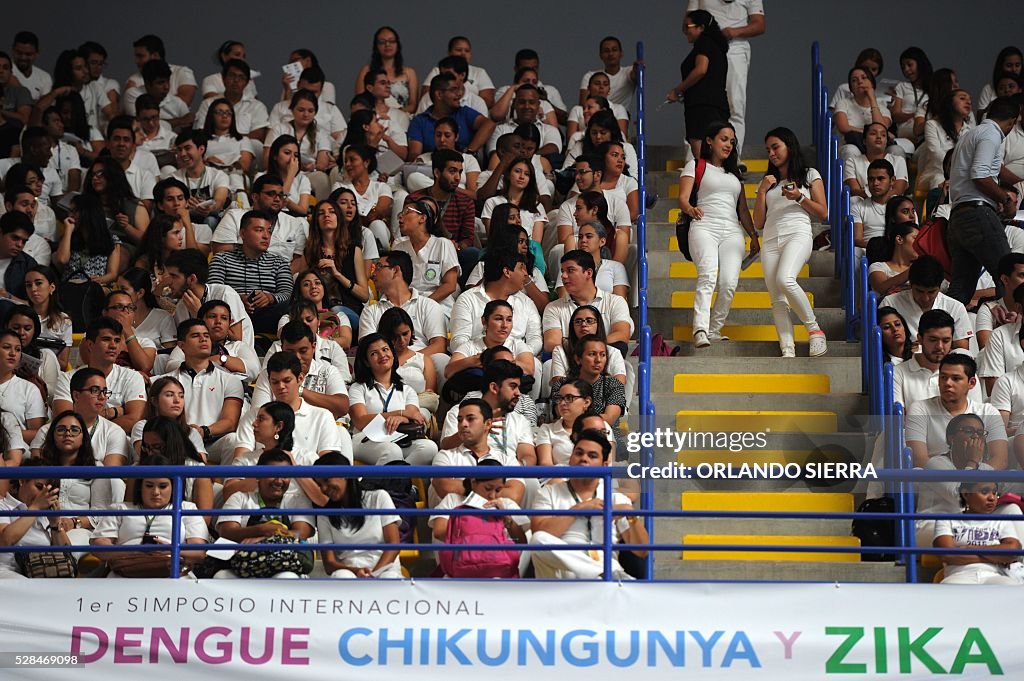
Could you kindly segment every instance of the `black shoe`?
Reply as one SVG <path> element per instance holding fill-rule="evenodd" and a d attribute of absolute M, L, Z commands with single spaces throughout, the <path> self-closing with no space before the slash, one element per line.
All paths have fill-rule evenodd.
<path fill-rule="evenodd" d="M 654 194 L 647 194 L 645 205 L 646 209 L 651 210 L 659 199 L 660 198 L 658 194 L 654 193 Z"/>

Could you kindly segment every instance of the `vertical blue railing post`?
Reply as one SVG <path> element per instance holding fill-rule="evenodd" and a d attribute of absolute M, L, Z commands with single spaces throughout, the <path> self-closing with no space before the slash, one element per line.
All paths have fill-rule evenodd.
<path fill-rule="evenodd" d="M 848 255 L 844 267 L 843 280 L 845 284 L 844 288 L 847 293 L 847 298 L 843 301 L 846 306 L 847 324 L 847 341 L 852 342 L 856 340 L 857 299 L 856 294 L 856 250 L 854 245 L 853 226 L 853 217 L 848 215 L 846 219 L 844 243 L 844 249 Z"/>
<path fill-rule="evenodd" d="M 819 137 L 816 143 L 818 150 L 818 160 L 817 167 L 819 170 L 824 167 L 827 159 L 829 146 L 828 141 L 831 125 L 831 114 L 828 110 L 828 87 L 822 84 L 820 99 L 821 122 L 819 126 Z"/>
<path fill-rule="evenodd" d="M 858 284 L 858 303 L 860 307 L 859 322 L 859 334 L 862 345 L 861 361 L 862 367 L 862 393 L 867 394 L 869 389 L 870 381 L 869 366 L 866 348 L 868 335 L 867 331 L 869 298 L 868 267 L 866 256 L 859 259 Z"/>
<path fill-rule="evenodd" d="M 602 555 L 603 561 L 603 581 L 610 581 L 614 579 L 612 568 L 612 549 L 614 545 L 613 538 L 613 487 L 611 474 L 604 474 L 603 479 L 603 535 L 602 539 L 603 547 Z"/>
<path fill-rule="evenodd" d="M 912 518 L 902 518 L 901 523 L 903 530 L 901 534 L 903 538 L 905 548 L 915 547 L 916 541 L 916 520 Z M 916 506 L 913 483 L 909 481 L 901 481 L 901 491 L 900 495 L 903 499 L 903 505 L 907 513 L 913 512 Z M 918 582 L 918 561 L 916 555 L 912 553 L 906 553 L 904 559 L 906 563 L 907 575 L 907 582 L 912 583 Z M 910 448 L 905 448 L 902 453 L 902 470 L 913 470 L 912 454 Z"/>
<path fill-rule="evenodd" d="M 175 579 L 180 578 L 181 570 L 181 537 L 183 492 L 185 484 L 183 475 L 173 476 L 173 502 L 171 520 L 172 524 L 171 549 L 171 559 L 170 578 Z M 142 481 L 137 479 L 136 484 L 141 485 Z"/>

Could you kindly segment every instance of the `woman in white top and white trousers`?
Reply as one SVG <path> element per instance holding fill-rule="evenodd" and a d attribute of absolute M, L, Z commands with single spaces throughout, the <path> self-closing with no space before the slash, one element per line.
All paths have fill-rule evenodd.
<path fill-rule="evenodd" d="M 789 312 L 794 311 L 810 334 L 809 356 L 822 356 L 828 351 L 824 332 L 819 328 L 812 308 L 797 279 L 800 269 L 809 261 L 812 245 L 812 217 L 820 222 L 826 220 L 828 211 L 823 183 L 817 170 L 804 167 L 797 138 L 791 130 L 780 127 L 769 131 L 765 138 L 769 164 L 768 170 L 757 190 L 754 218 L 755 225 L 763 232 L 762 259 L 766 285 L 771 296 L 773 316 L 783 357 L 795 357 L 795 343 L 793 327 Z"/>
<path fill-rule="evenodd" d="M 721 334 L 736 290 L 745 249 L 743 236 L 745 231 L 751 238 L 751 252 L 756 253 L 760 248 L 750 215 L 745 205 L 740 211 L 739 201 L 743 198 L 742 180 L 738 167 L 735 131 L 729 122 L 711 123 L 701 153 L 704 170 L 697 192 L 696 206 L 689 203 L 696 179 L 697 161 L 690 161 L 681 172 L 679 183 L 679 200 L 681 211 L 693 219 L 689 233 L 689 248 L 698 273 L 694 300 L 693 339 L 696 348 L 709 347 L 711 340 L 729 340 Z M 712 311 L 711 299 L 717 287 L 717 298 Z"/>

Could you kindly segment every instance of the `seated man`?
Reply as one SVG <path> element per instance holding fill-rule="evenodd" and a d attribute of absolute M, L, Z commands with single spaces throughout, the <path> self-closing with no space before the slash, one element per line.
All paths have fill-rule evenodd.
<path fill-rule="evenodd" d="M 204 323 L 209 331 L 211 344 L 209 361 L 213 364 L 241 378 L 247 383 L 255 381 L 260 371 L 260 362 L 253 348 L 240 340 L 232 340 L 228 338 L 228 332 L 231 326 L 231 308 L 225 301 L 213 299 L 204 303 L 199 309 L 196 318 Z M 170 353 L 166 366 L 166 372 L 174 372 L 186 360 L 180 345 Z"/>
<path fill-rule="evenodd" d="M 308 326 L 300 320 L 294 320 L 285 324 L 280 331 L 280 345 L 282 351 L 291 353 L 299 358 L 304 378 L 302 383 L 301 392 L 303 399 L 310 404 L 330 411 L 335 418 L 340 418 L 346 415 L 349 409 L 349 398 L 344 376 L 334 365 L 315 357 L 316 336 Z M 264 368 L 257 378 L 252 399 L 253 404 L 264 403 L 272 399 L 268 368 Z"/>
<path fill-rule="evenodd" d="M 38 36 L 30 31 L 19 31 L 14 37 L 11 50 L 14 60 L 13 76 L 17 79 L 18 83 L 29 91 L 32 101 L 36 101 L 51 91 L 53 82 L 50 74 L 34 65 L 39 55 L 39 43 Z"/>
<path fill-rule="evenodd" d="M 28 124 L 32 111 L 33 99 L 27 88 L 21 86 L 12 76 L 12 62 L 8 53 L 0 52 L 0 95 L 2 95 L 2 105 L 0 105 L 0 157 L 6 157 L 10 155 L 12 147 L 18 144 L 18 136 L 23 127 Z"/>
<path fill-rule="evenodd" d="M 169 176 L 185 184 L 188 190 L 188 206 L 193 222 L 206 222 L 211 228 L 217 225 L 217 218 L 225 208 L 230 197 L 230 182 L 228 176 L 222 171 L 205 164 L 207 137 L 203 131 L 189 129 L 178 135 L 175 143 L 179 169 Z"/>
<path fill-rule="evenodd" d="M 384 69 L 368 69 L 363 79 L 365 91 L 361 93 L 369 108 L 376 112 L 378 121 L 385 131 L 380 146 L 381 152 L 386 147 L 404 159 L 408 153 L 408 139 L 407 135 L 412 119 L 409 113 L 399 107 L 391 106 L 397 102 L 392 96 L 391 83 L 387 73 Z M 424 112 L 430 103 L 429 98 L 425 97 L 420 99 L 421 107 L 416 113 Z"/>
<path fill-rule="evenodd" d="M 6 299 L 0 302 L 0 313 L 5 312 L 11 303 L 25 303 L 27 296 L 24 279 L 28 270 L 38 264 L 35 259 L 24 251 L 35 231 L 31 218 L 25 213 L 13 210 L 13 205 L 11 211 L 0 217 L 0 264 L 6 263 L 0 283 L 0 298 Z"/>
<path fill-rule="evenodd" d="M 22 163 L 33 167 L 42 179 L 43 184 L 42 191 L 38 198 L 39 202 L 47 207 L 63 193 L 63 182 L 57 170 L 49 166 L 53 153 L 45 127 L 31 126 L 24 129 L 20 136 L 21 158 L 0 158 L 0 176 L 5 178 L 12 167 L 17 164 Z"/>
<path fill-rule="evenodd" d="M 251 195 L 252 210 L 261 211 L 271 216 L 272 222 L 269 252 L 280 257 L 290 264 L 293 273 L 305 268 L 303 254 L 308 236 L 309 222 L 304 218 L 297 217 L 283 211 L 286 194 L 283 187 L 284 183 L 277 175 L 268 173 L 261 176 L 252 184 Z M 241 219 L 248 212 L 240 207 L 227 210 L 214 231 L 211 244 L 215 253 L 233 250 L 241 242 L 240 229 Z"/>
<path fill-rule="evenodd" d="M 216 253 L 209 267 L 209 280 L 211 284 L 221 284 L 229 286 L 242 296 L 246 311 L 252 320 L 254 329 L 261 332 L 274 333 L 277 329 L 277 321 L 285 312 L 292 293 L 293 283 L 289 262 L 269 251 L 274 216 L 265 211 L 253 210 L 245 213 L 240 220 L 241 243 L 232 250 Z"/>
<path fill-rule="evenodd" d="M 165 374 L 179 380 L 185 392 L 185 416 L 190 426 L 201 434 L 211 462 L 226 461 L 232 456 L 236 442 L 234 436 L 241 413 L 243 401 L 243 386 L 239 377 L 227 371 L 219 370 L 218 364 L 211 360 L 213 351 L 210 333 L 204 322 L 198 319 L 190 319 L 179 323 L 177 328 L 178 346 L 185 359 L 176 369 Z"/>
<path fill-rule="evenodd" d="M 599 291 L 594 283 L 595 264 L 592 256 L 583 250 L 574 250 L 566 253 L 561 259 L 561 279 L 567 295 L 552 302 L 545 308 L 542 322 L 544 351 L 549 352 L 562 343 L 563 338 L 568 334 L 570 317 L 576 308 L 583 305 L 593 305 L 602 313 L 608 344 L 617 348 L 625 358 L 628 341 L 634 329 L 627 302 L 620 296 Z"/>
<path fill-rule="evenodd" d="M 153 187 L 152 194 L 155 205 L 155 212 L 165 214 L 178 219 L 183 224 L 185 235 L 185 249 L 198 249 L 204 256 L 209 254 L 211 249 L 212 231 L 208 224 L 204 221 L 192 222 L 191 213 L 188 207 L 188 198 L 189 190 L 185 183 L 172 177 L 158 181 Z"/>
<path fill-rule="evenodd" d="M 918 339 L 918 322 L 925 311 L 933 309 L 943 309 L 953 317 L 956 324 L 953 347 L 968 349 L 970 338 L 973 334 L 973 326 L 962 303 L 940 292 L 940 287 L 944 279 L 944 271 L 942 266 L 934 257 L 922 255 L 910 265 L 908 277 L 911 289 L 887 295 L 880 303 L 880 307 L 890 306 L 895 308 L 902 316 L 906 323 L 906 331 L 912 342 Z"/>
<path fill-rule="evenodd" d="M 932 309 L 923 314 L 920 319 L 918 333 L 920 351 L 907 361 L 901 363 L 894 368 L 894 400 L 904 405 L 905 413 L 914 403 L 939 395 L 939 365 L 951 350 L 955 324 L 952 317 L 943 310 Z M 976 384 L 969 392 L 969 398 L 984 403 L 984 397 L 980 385 Z"/>
<path fill-rule="evenodd" d="M 599 516 L 559 516 L 531 516 L 532 537 L 530 543 L 538 547 L 571 544 L 601 544 L 604 536 L 603 518 Z M 535 510 L 601 511 L 604 506 L 604 487 L 600 478 L 573 478 L 566 481 L 541 487 L 531 507 Z M 538 578 L 599 579 L 604 572 L 603 555 L 600 550 L 533 551 L 533 562 Z M 570 456 L 569 466 L 607 466 L 612 445 L 600 430 L 587 429 L 580 432 Z M 649 537 L 643 522 L 636 516 L 619 516 L 614 519 L 613 539 L 616 543 L 648 544 Z M 612 493 L 613 508 L 619 510 L 633 510 L 629 498 L 620 493 Z M 612 559 L 613 576 L 620 580 L 632 579 L 616 560 Z"/>
<path fill-rule="evenodd" d="M 300 360 L 294 353 L 283 351 L 271 357 L 267 365 L 267 375 L 270 388 L 270 399 L 283 402 L 292 408 L 295 414 L 295 425 L 293 433 L 294 449 L 300 452 L 321 455 L 331 451 L 339 451 L 352 462 L 351 438 L 345 428 L 337 425 L 335 418 L 327 409 L 316 407 L 305 400 L 300 392 L 305 377 Z M 237 444 L 234 454 L 235 460 L 251 457 L 257 448 L 253 426 L 260 409 L 268 400 L 254 399 L 251 408 L 240 420 L 237 432 Z"/>
<path fill-rule="evenodd" d="M 994 329 L 998 328 L 1004 324 L 1019 321 L 1019 315 L 1012 311 L 1016 305 L 1014 301 L 1014 292 L 1024 280 L 1024 253 L 1014 251 L 1002 257 L 998 265 L 997 275 L 1002 283 L 1004 292 L 1002 297 L 979 306 L 975 320 L 975 331 L 979 348 L 984 350 Z M 1011 228 L 1017 232 L 1024 238 L 1024 232 L 1015 226 Z"/>
<path fill-rule="evenodd" d="M 111 156 L 123 169 L 133 195 L 151 209 L 153 204 L 154 185 L 159 174 L 159 167 L 153 153 L 144 149 L 137 149 L 135 141 L 134 120 L 128 116 L 117 116 L 107 125 L 107 147 Z"/>
<path fill-rule="evenodd" d="M 413 272 L 412 260 L 408 253 L 401 251 L 392 251 L 381 254 L 373 273 L 373 281 L 377 295 L 377 302 L 364 306 L 360 317 L 358 334 L 360 338 L 376 331 L 380 318 L 387 309 L 397 306 L 405 310 L 413 321 L 413 332 L 417 339 L 413 349 L 428 355 L 446 352 L 448 332 L 444 320 L 446 315 L 439 304 L 411 287 Z"/>
<path fill-rule="evenodd" d="M 536 74 L 537 79 L 534 85 L 538 90 L 542 102 L 550 107 L 556 117 L 556 122 L 560 125 L 567 124 L 567 115 L 568 109 L 558 90 L 552 85 L 543 83 L 540 79 L 539 73 L 540 63 L 539 55 L 535 50 L 527 48 L 518 51 L 515 56 L 512 72 L 517 75 L 527 70 L 532 71 Z M 500 108 L 498 104 L 504 93 L 515 85 L 499 88 L 495 93 L 496 104 L 490 113 L 495 120 L 502 120 L 506 114 L 496 115 L 496 110 Z"/>
<path fill-rule="evenodd" d="M 480 251 L 475 246 L 475 202 L 466 195 L 458 191 L 463 169 L 463 155 L 455 151 L 446 149 L 433 152 L 431 158 L 433 184 L 425 189 L 411 193 L 406 200 L 406 205 L 414 204 L 424 198 L 434 199 L 441 212 L 441 222 L 447 231 L 449 237 L 455 244 L 458 255 L 459 264 L 464 276 L 460 284 L 464 284 L 464 279 L 477 263 Z"/>
<path fill-rule="evenodd" d="M 410 124 L 408 132 L 408 159 L 413 160 L 422 153 L 435 151 L 434 130 L 437 121 L 447 116 L 458 123 L 458 147 L 464 149 L 465 153 L 473 154 L 486 143 L 495 127 L 493 122 L 488 119 L 484 113 L 462 105 L 461 101 L 464 91 L 456 77 L 448 73 L 442 73 L 432 79 L 430 86 L 430 96 L 433 103 L 427 110 L 415 116 Z"/>
<path fill-rule="evenodd" d="M 296 90 L 308 90 L 317 96 L 318 104 L 315 120 L 317 127 L 325 131 L 333 141 L 332 145 L 336 147 L 341 143 L 345 136 L 347 129 L 347 123 L 342 113 L 335 103 L 327 100 L 323 96 L 323 92 L 325 81 L 324 73 L 319 66 L 312 66 L 301 72 Z M 293 116 L 290 107 L 291 94 L 288 98 L 278 102 L 274 105 L 269 114 L 270 127 L 292 122 Z"/>
<path fill-rule="evenodd" d="M 118 355 L 117 364 L 136 370 L 146 378 L 152 374 L 157 351 L 156 343 L 148 337 L 138 335 L 134 326 L 135 305 L 130 295 L 122 290 L 114 290 L 107 294 L 107 299 L 102 314 L 116 320 L 120 323 L 125 336 L 125 350 Z M 88 352 L 80 350 L 80 357 L 82 361 L 88 361 Z"/>
<path fill-rule="evenodd" d="M 540 353 L 543 343 L 540 316 L 534 303 L 524 292 L 524 288 L 532 279 L 526 269 L 525 256 L 516 253 L 500 250 L 489 253 L 484 262 L 484 272 L 482 284 L 466 290 L 456 301 L 453 307 L 451 321 L 451 348 L 457 348 L 469 341 L 478 339 L 485 334 L 482 319 L 485 306 L 492 300 L 506 300 L 513 308 L 513 326 L 510 337 L 523 342 L 536 354 Z"/>
<path fill-rule="evenodd" d="M 608 208 L 608 218 L 616 230 L 612 259 L 625 263 L 631 235 L 631 224 L 629 210 L 621 198 L 621 192 L 601 189 L 605 167 L 604 158 L 593 154 L 582 154 L 576 158 L 575 193 L 559 206 L 554 230 L 546 229 L 544 243 L 546 247 L 548 268 L 552 271 L 556 269 L 564 252 L 576 249 L 579 227 L 575 215 L 579 195 L 592 191 L 600 191 L 604 197 Z"/>
<path fill-rule="evenodd" d="M 1007 468 L 1008 458 L 1007 436 L 1000 413 L 992 405 L 971 400 L 967 394 L 976 383 L 976 364 L 970 356 L 962 353 L 950 353 L 941 361 L 939 369 L 939 396 L 915 402 L 907 411 L 905 437 L 907 445 L 911 448 L 914 467 L 925 467 L 930 458 L 946 452 L 946 426 L 953 417 L 965 413 L 971 413 L 980 417 L 984 423 L 988 454 L 988 462 L 993 468 L 1001 470 Z"/>
<path fill-rule="evenodd" d="M 422 112 L 429 103 L 429 84 L 433 77 L 444 71 L 450 71 L 460 76 L 467 95 L 463 104 L 482 112 L 487 112 L 494 103 L 495 90 L 492 80 L 485 69 L 471 64 L 472 48 L 469 40 L 463 36 L 456 36 L 449 40 L 447 57 L 441 59 L 438 63 L 425 77 L 417 113 Z"/>
<path fill-rule="evenodd" d="M 902 157 L 887 152 L 887 128 L 880 123 L 871 123 L 864 128 L 865 154 L 858 154 L 844 161 L 843 182 L 850 187 L 852 197 L 870 198 L 867 186 L 869 165 L 873 162 L 882 160 L 888 161 L 893 169 L 893 195 L 904 195 L 909 188 L 906 160 Z"/>
<path fill-rule="evenodd" d="M 618 105 L 626 109 L 632 109 L 635 103 L 635 97 L 636 63 L 628 68 L 623 68 L 622 63 L 623 50 L 621 42 L 616 36 L 606 36 L 599 42 L 599 57 L 602 63 L 602 69 L 595 71 L 589 71 L 582 76 L 579 92 L 579 102 L 583 105 L 588 94 L 590 81 L 594 74 L 602 72 L 608 76 L 610 89 L 607 98 L 612 105 Z"/>
<path fill-rule="evenodd" d="M 222 75 L 225 88 L 224 97 L 232 104 L 235 126 L 239 134 L 262 143 L 269 128 L 269 116 L 266 106 L 256 98 L 245 96 L 246 88 L 251 80 L 251 70 L 246 62 L 236 59 L 229 59 L 222 65 Z M 195 118 L 194 127 L 198 129 L 204 129 L 209 108 L 217 98 L 205 98 L 201 104 Z"/>
<path fill-rule="evenodd" d="M 170 297 L 178 300 L 174 313 L 175 322 L 198 317 L 201 307 L 210 300 L 220 300 L 225 302 L 231 310 L 230 325 L 227 336 L 228 340 L 241 342 L 249 347 L 253 347 L 255 336 L 253 326 L 244 304 L 236 291 L 228 285 L 217 283 L 208 283 L 209 273 L 209 265 L 207 257 L 197 249 L 184 249 L 170 254 L 165 265 L 165 282 L 168 289 L 167 293 Z"/>
<path fill-rule="evenodd" d="M 193 70 L 183 65 L 169 64 L 170 74 L 170 90 L 183 101 L 186 105 L 191 106 L 197 89 L 197 85 Z M 159 60 L 166 61 L 166 51 L 162 39 L 155 35 L 148 34 L 133 42 L 134 59 L 139 70 L 150 60 Z M 130 89 L 141 87 L 144 79 L 137 71 L 126 81 L 124 90 L 126 98 Z"/>
<path fill-rule="evenodd" d="M 854 242 L 857 247 L 866 248 L 871 238 L 884 236 L 886 207 L 888 200 L 894 195 L 894 175 L 891 163 L 885 159 L 873 160 L 868 167 L 866 183 L 868 198 L 857 197 L 853 199 L 851 210 L 854 220 Z"/>
<path fill-rule="evenodd" d="M 171 93 L 171 77 L 172 73 L 169 65 L 161 60 L 153 59 L 142 66 L 143 89 L 133 88 L 126 90 L 124 101 L 124 109 L 125 113 L 132 116 L 136 114 L 135 102 L 143 94 L 153 97 L 160 106 L 160 118 L 167 121 L 172 129 L 179 129 L 191 125 L 194 120 L 194 116 L 189 109 L 189 105 L 175 94 Z"/>
<path fill-rule="evenodd" d="M 89 358 L 86 366 L 97 369 L 106 377 L 107 393 L 106 406 L 100 414 L 120 426 L 126 434 L 130 432 L 137 421 L 142 417 L 146 402 L 146 391 L 144 377 L 138 372 L 115 363 L 123 347 L 123 329 L 119 322 L 109 317 L 99 317 L 88 324 L 82 344 Z M 53 413 L 58 414 L 73 407 L 70 385 L 71 379 L 82 367 L 74 371 L 62 373 L 58 378 L 53 401 Z"/>
<path fill-rule="evenodd" d="M 141 134 L 137 142 L 139 148 L 149 151 L 156 156 L 161 166 L 173 164 L 176 135 L 170 123 L 160 118 L 160 103 L 156 98 L 149 95 L 142 95 L 136 101 L 136 113 L 135 117 L 140 126 Z"/>
<path fill-rule="evenodd" d="M 126 432 L 115 423 L 101 416 L 106 409 L 108 393 L 106 379 L 102 371 L 89 367 L 85 367 L 75 372 L 70 381 L 69 388 L 73 410 L 83 418 L 88 428 L 89 437 L 96 463 L 106 466 L 131 465 L 133 455 Z M 51 423 L 47 423 L 38 430 L 30 446 L 34 457 L 39 457 Z M 123 493 L 123 482 L 120 487 Z"/>
<path fill-rule="evenodd" d="M 499 124 L 493 131 L 487 145 L 487 152 L 495 151 L 499 137 L 504 134 L 513 132 L 518 126 L 524 124 L 537 126 L 541 136 L 541 143 L 536 153 L 542 156 L 547 156 L 560 153 L 562 149 L 562 142 L 559 130 L 540 119 L 541 105 L 541 98 L 539 88 L 530 84 L 526 83 L 518 86 L 513 101 L 513 109 L 514 115 L 511 121 Z"/>
<path fill-rule="evenodd" d="M 52 251 L 50 242 L 56 235 L 56 218 L 52 209 L 38 201 L 32 190 L 25 186 L 12 185 L 5 187 L 4 198 L 5 213 L 20 213 L 28 217 L 35 231 L 25 241 L 22 252 L 27 258 L 31 258 L 39 265 L 47 266 L 51 265 Z M 10 265 L 4 275 L 4 288 L 9 296 L 14 295 L 7 288 L 8 273 L 12 271 Z M 10 285 L 17 289 L 17 282 L 24 280 L 24 274 L 19 277 L 13 274 Z M 21 233 L 23 237 L 26 223 L 22 223 Z M 3 229 L 3 221 L 0 217 L 0 234 Z M 12 258 L 12 262 L 18 258 Z"/>
<path fill-rule="evenodd" d="M 270 537 L 283 532 L 301 540 L 311 539 L 315 531 L 315 518 L 298 513 L 290 514 L 281 512 L 292 509 L 309 508 L 309 502 L 300 495 L 287 494 L 292 481 L 289 477 L 283 476 L 268 478 L 259 478 L 253 491 L 239 491 L 229 496 L 222 507 L 226 510 L 244 510 L 267 509 L 265 513 L 253 515 L 221 515 L 216 522 L 217 531 L 222 538 L 239 543 L 261 543 Z M 291 456 L 281 449 L 270 449 L 263 452 L 257 461 L 257 465 L 292 466 L 293 462 Z M 218 572 L 214 575 L 214 579 L 237 578 L 237 574 L 229 568 Z M 279 572 L 273 578 L 300 578 L 295 572 Z"/>
<path fill-rule="evenodd" d="M 987 393 L 991 393 L 997 379 L 1018 367 L 1024 360 L 1024 350 L 1021 345 L 1022 311 L 1024 311 L 1024 287 L 1017 286 L 1013 294 L 1014 305 L 1011 311 L 1016 314 L 1017 321 L 1003 325 L 991 333 L 988 342 L 978 356 L 978 374 L 984 382 Z"/>

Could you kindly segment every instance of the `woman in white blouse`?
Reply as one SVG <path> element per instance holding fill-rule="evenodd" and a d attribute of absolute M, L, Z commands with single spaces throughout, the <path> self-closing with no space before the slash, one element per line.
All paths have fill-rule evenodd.
<path fill-rule="evenodd" d="M 413 323 L 409 314 L 402 307 L 391 307 L 385 311 L 379 320 L 377 330 L 380 335 L 392 342 L 399 365 L 398 373 L 402 380 L 416 392 L 420 401 L 420 407 L 424 414 L 424 418 L 428 420 L 437 408 L 437 376 L 433 361 L 426 360 L 425 355 L 409 348 L 416 339 L 413 330 Z M 429 400 L 433 404 L 427 404 L 425 400 Z"/>
<path fill-rule="evenodd" d="M 424 197 L 406 205 L 399 215 L 401 238 L 395 241 L 392 249 L 407 252 L 413 263 L 412 287 L 442 305 L 449 315 L 454 302 L 454 297 L 458 290 L 458 280 L 461 270 L 454 242 L 448 237 L 441 221 L 438 205 L 432 198 Z"/>
<path fill-rule="evenodd" d="M 377 418 L 380 426 L 387 434 L 394 434 L 402 424 L 425 424 L 425 419 L 420 411 L 417 393 L 403 381 L 399 374 L 393 344 L 378 333 L 371 333 L 360 340 L 355 360 L 354 371 L 355 380 L 349 389 L 351 423 L 356 430 L 363 431 Z M 436 443 L 428 439 L 415 439 L 405 449 L 392 442 L 374 442 L 360 432 L 353 435 L 353 453 L 355 458 L 363 463 L 374 464 L 381 460 L 394 460 L 397 456 L 415 465 L 429 465 L 438 451 Z"/>
<path fill-rule="evenodd" d="M 845 143 L 839 148 L 839 156 L 844 160 L 859 153 L 859 148 L 863 146 L 862 137 L 865 127 L 872 122 L 882 123 L 887 129 L 891 124 L 891 117 L 882 111 L 876 98 L 876 85 L 875 78 L 867 68 L 856 66 L 849 71 L 848 83 L 853 97 L 836 102 L 834 118 L 836 129 L 843 136 Z"/>
<path fill-rule="evenodd" d="M 973 127 L 972 99 L 970 93 L 961 89 L 955 89 L 938 104 L 938 116 L 927 121 L 925 125 L 924 140 L 919 156 L 918 175 L 916 185 L 918 190 L 927 191 L 939 186 L 944 180 L 942 165 L 946 153 L 952 149 L 961 136 Z"/>
<path fill-rule="evenodd" d="M 556 393 L 552 395 L 551 400 L 557 420 L 540 426 L 535 437 L 535 443 L 537 451 L 537 464 L 542 466 L 567 465 L 573 448 L 571 437 L 573 425 L 577 419 L 588 412 L 593 402 L 593 390 L 590 384 L 580 379 L 572 379 L 562 384 Z"/>
<path fill-rule="evenodd" d="M 321 492 L 328 500 L 321 508 L 338 509 L 338 514 L 316 516 L 319 542 L 329 544 L 380 544 L 382 549 L 323 549 L 322 556 L 325 571 L 334 579 L 366 578 L 402 578 L 398 549 L 388 547 L 400 542 L 399 527 L 401 520 L 398 515 L 363 515 L 345 512 L 350 510 L 375 509 L 395 509 L 394 505 L 386 490 L 362 491 L 354 469 L 351 477 L 325 477 L 316 479 Z M 315 462 L 314 466 L 348 466 L 349 462 L 340 453 L 332 452 L 322 456 Z"/>

